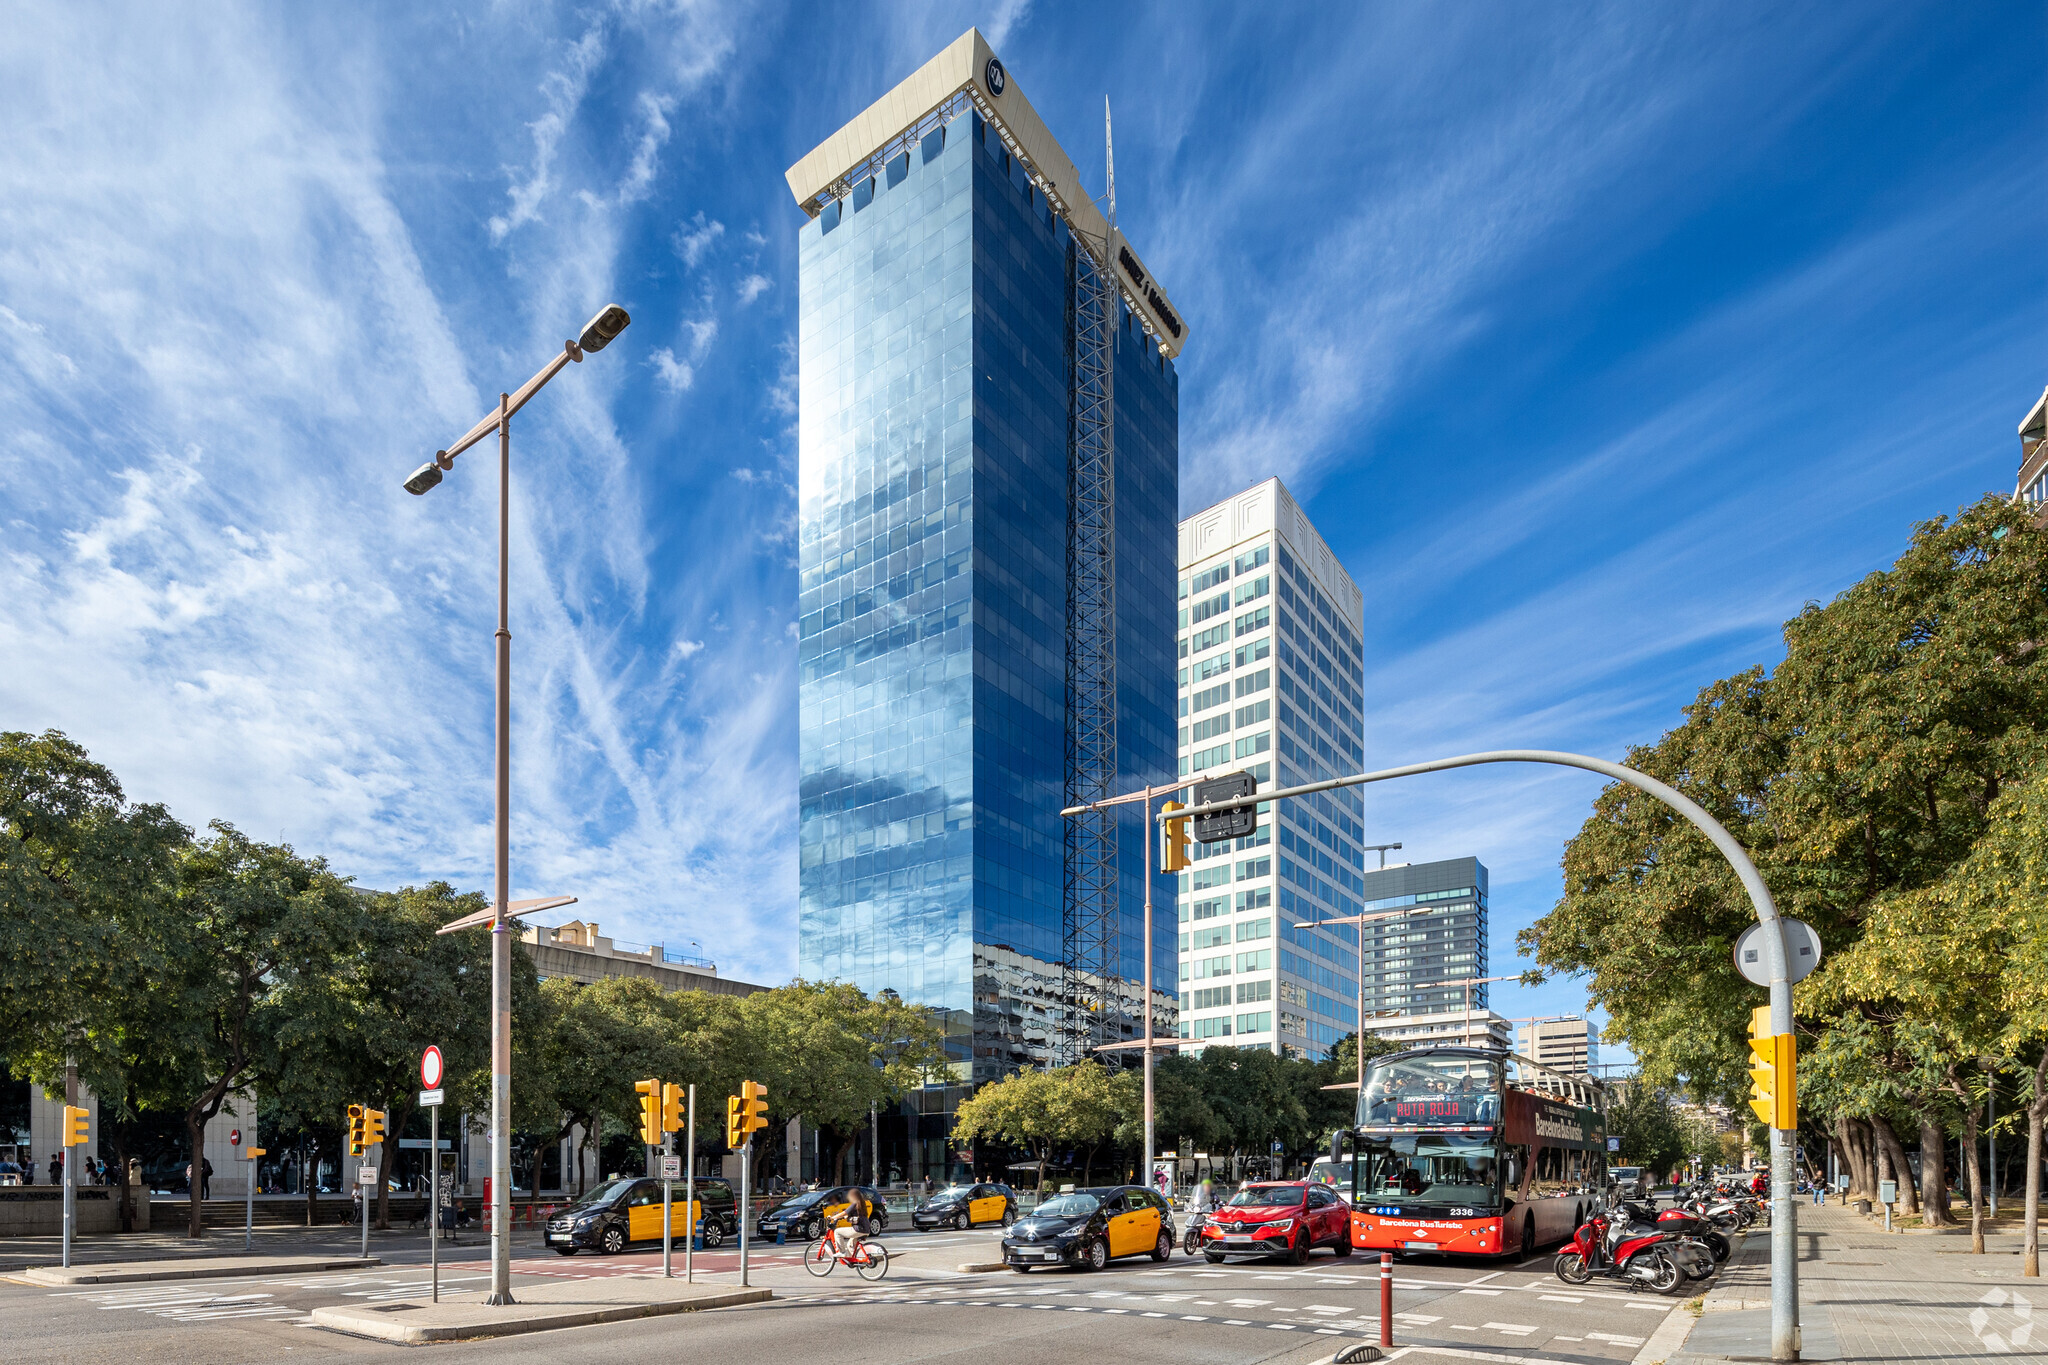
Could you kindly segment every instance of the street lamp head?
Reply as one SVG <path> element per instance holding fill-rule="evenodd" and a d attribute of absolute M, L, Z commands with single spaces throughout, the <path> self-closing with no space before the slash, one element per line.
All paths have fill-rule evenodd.
<path fill-rule="evenodd" d="M 583 329 L 577 343 L 582 352 L 591 353 L 601 350 L 620 334 L 630 323 L 630 317 L 627 311 L 615 304 L 604 307 Z"/>
<path fill-rule="evenodd" d="M 437 463 L 430 461 L 416 470 L 405 480 L 404 485 L 407 491 L 415 495 L 422 495 L 440 483 L 444 477 L 443 472 Z"/>

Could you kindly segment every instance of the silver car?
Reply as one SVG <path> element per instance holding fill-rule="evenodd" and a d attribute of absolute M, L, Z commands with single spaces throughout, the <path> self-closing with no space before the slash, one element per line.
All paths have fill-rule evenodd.
<path fill-rule="evenodd" d="M 1609 1182 L 1613 1189 L 1613 1199 L 1645 1199 L 1649 1197 L 1649 1185 L 1645 1169 L 1633 1166 L 1616 1166 L 1608 1168 Z"/>

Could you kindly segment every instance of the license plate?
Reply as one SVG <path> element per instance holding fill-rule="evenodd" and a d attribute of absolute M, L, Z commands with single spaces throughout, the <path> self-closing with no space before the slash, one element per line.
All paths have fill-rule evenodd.
<path fill-rule="evenodd" d="M 1247 1246 L 1254 1245 L 1256 1240 L 1252 1237 L 1239 1235 L 1225 1235 L 1215 1240 L 1222 1244 L 1232 1246 Z"/>
<path fill-rule="evenodd" d="M 1433 1242 L 1407 1241 L 1402 1244 L 1405 1249 L 1423 1251 L 1434 1251 L 1439 1250 L 1439 1244 Z"/>

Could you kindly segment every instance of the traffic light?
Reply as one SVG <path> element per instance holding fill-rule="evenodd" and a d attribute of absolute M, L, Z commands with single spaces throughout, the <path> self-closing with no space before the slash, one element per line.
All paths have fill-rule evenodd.
<path fill-rule="evenodd" d="M 671 1083 L 664 1086 L 662 1091 L 661 1126 L 665 1134 L 681 1130 L 685 1124 L 685 1091 L 681 1085 Z"/>
<path fill-rule="evenodd" d="M 1753 1086 L 1749 1104 L 1766 1127 L 1793 1131 L 1797 1128 L 1796 1041 L 1793 1033 L 1775 1034 L 1771 1032 L 1770 1007 L 1764 1006 L 1753 1010 L 1749 1038 L 1750 1070 Z"/>
<path fill-rule="evenodd" d="M 741 1114 L 742 1132 L 748 1134 L 767 1127 L 766 1106 L 767 1088 L 763 1084 L 743 1080 L 741 1088 Z"/>
<path fill-rule="evenodd" d="M 1183 809 L 1185 803 L 1169 801 L 1162 805 L 1163 817 L 1160 828 L 1161 851 L 1160 856 L 1160 871 L 1171 873 L 1185 869 L 1189 864 L 1188 818 L 1175 818 L 1168 813 Z"/>
<path fill-rule="evenodd" d="M 662 1109 L 662 1082 L 658 1079 L 651 1078 L 635 1082 L 635 1089 L 640 1095 L 639 1105 L 641 1115 L 640 1136 L 643 1144 L 660 1147 L 663 1143 L 663 1133 L 661 1125 Z"/>
<path fill-rule="evenodd" d="M 362 1143 L 365 1148 L 385 1141 L 386 1113 L 365 1107 L 362 1112 L 363 1128 Z"/>
<path fill-rule="evenodd" d="M 89 1141 L 89 1111 L 83 1108 L 66 1105 L 63 1114 L 63 1145 L 67 1147 L 86 1145 Z"/>
<path fill-rule="evenodd" d="M 747 1131 L 742 1127 L 742 1107 L 740 1097 L 728 1097 L 728 1115 L 726 1144 L 728 1148 L 736 1151 L 745 1143 Z"/>
<path fill-rule="evenodd" d="M 353 1157 L 362 1156 L 365 1150 L 364 1129 L 365 1106 L 359 1104 L 351 1104 L 347 1109 L 348 1125 L 348 1154 Z"/>

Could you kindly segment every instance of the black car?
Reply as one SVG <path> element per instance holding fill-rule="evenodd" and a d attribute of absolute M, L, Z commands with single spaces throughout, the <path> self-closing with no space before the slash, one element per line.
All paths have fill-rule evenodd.
<path fill-rule="evenodd" d="M 878 1233 L 887 1228 L 888 1214 L 878 1191 L 868 1187 L 833 1187 L 801 1193 L 763 1213 L 757 1221 L 756 1231 L 763 1239 L 774 1239 L 780 1232 L 787 1241 L 814 1241 L 831 1222 L 854 1206 L 864 1233 Z"/>
<path fill-rule="evenodd" d="M 1008 1185 L 984 1183 L 961 1183 L 937 1192 L 912 1210 L 912 1225 L 919 1230 L 947 1227 L 962 1229 L 980 1225 L 998 1224 L 1007 1227 L 1018 1217 L 1018 1203 L 1014 1192 Z"/>
<path fill-rule="evenodd" d="M 662 1180 L 642 1177 L 617 1179 L 600 1185 L 548 1220 L 544 1235 L 546 1246 L 565 1256 L 587 1249 L 615 1255 L 632 1242 L 659 1241 L 662 1235 Z M 694 1182 L 706 1248 L 715 1247 L 738 1234 L 736 1199 L 729 1183 L 720 1178 L 699 1178 Z M 671 1236 L 680 1243 L 690 1235 L 685 1183 L 678 1181 L 672 1184 Z"/>
<path fill-rule="evenodd" d="M 1042 1265 L 1066 1265 L 1091 1270 L 1100 1269 L 1113 1258 L 1146 1254 L 1156 1261 L 1168 1260 L 1176 1243 L 1170 1207 L 1158 1193 L 1134 1185 L 1080 1189 L 1050 1199 L 1009 1228 L 1002 1239 L 1003 1262 L 1021 1274 Z"/>

